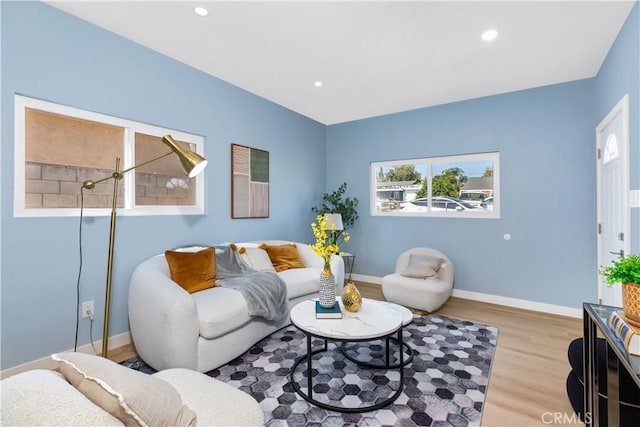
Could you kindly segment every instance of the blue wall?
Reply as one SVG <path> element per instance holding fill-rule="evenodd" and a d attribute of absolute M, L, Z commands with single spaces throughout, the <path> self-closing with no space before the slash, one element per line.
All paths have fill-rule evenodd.
<path fill-rule="evenodd" d="M 601 68 L 596 80 L 596 108 L 598 123 L 605 117 L 614 106 L 625 94 L 629 93 L 629 109 L 630 123 L 629 127 L 630 141 L 629 161 L 630 165 L 630 189 L 640 189 L 640 4 L 636 3 Z M 640 253 L 640 208 L 631 208 L 631 253 Z"/>
<path fill-rule="evenodd" d="M 347 181 L 351 195 L 359 198 L 362 205 L 361 219 L 354 230 L 350 250 L 357 255 L 355 273 L 380 277 L 394 270 L 396 256 L 410 247 L 423 246 L 438 248 L 451 257 L 456 267 L 456 285 L 458 289 L 578 308 L 583 301 L 594 301 L 596 296 L 596 275 L 595 126 L 625 93 L 629 93 L 631 101 L 631 189 L 640 189 L 639 97 L 640 61 L 640 7 L 637 3 L 613 46 L 599 74 L 595 78 L 329 126 L 327 140 L 327 174 L 328 188 L 335 188 L 341 181 Z M 501 156 L 501 219 L 492 220 L 437 218 L 375 217 L 370 215 L 369 164 L 374 161 L 390 160 L 484 152 L 499 151 Z M 640 209 L 632 209 L 632 250 L 640 253 Z M 510 242 L 503 239 L 504 232 L 512 235 Z"/>
<path fill-rule="evenodd" d="M 13 94 L 17 93 L 98 112 L 204 135 L 207 160 L 207 215 L 182 217 L 119 217 L 116 247 L 111 336 L 128 330 L 126 301 L 129 276 L 136 264 L 163 249 L 185 244 L 277 238 L 310 241 L 311 206 L 317 203 L 322 193 L 348 181 L 348 195 L 360 198 L 360 217 L 347 250 L 356 253 L 356 273 L 379 277 L 393 270 L 396 256 L 406 248 L 422 245 L 440 248 L 456 262 L 456 285 L 458 289 L 574 307 L 595 298 L 595 193 L 594 128 L 625 92 L 631 95 L 631 189 L 640 189 L 639 103 L 640 9 L 637 3 L 596 78 L 330 126 L 329 128 L 39 2 L 1 2 L 2 68 L 0 183 L 2 187 L 0 217 L 2 370 L 73 347 L 75 316 L 75 285 L 78 263 L 78 218 L 13 218 Z M 497 220 L 371 217 L 369 213 L 369 161 L 483 152 L 501 151 L 502 217 Z M 230 220 L 230 143 L 234 142 L 270 151 L 271 215 L 268 219 Z M 107 217 L 87 219 L 84 230 L 85 258 L 80 300 L 95 300 L 97 314 L 102 312 L 109 226 Z M 632 251 L 640 252 L 640 209 L 632 210 Z M 88 324 L 81 321 L 80 345 L 88 343 Z M 101 318 L 98 314 L 93 337 L 101 338 Z M 510 242 L 502 239 L 504 232 L 512 235 Z"/>
<path fill-rule="evenodd" d="M 363 214 L 352 234 L 352 251 L 357 255 L 356 272 L 380 277 L 394 270 L 396 257 L 406 249 L 417 246 L 438 248 L 451 258 L 456 268 L 456 285 L 458 289 L 575 307 L 585 300 L 593 300 L 595 293 L 595 236 L 593 232 L 595 220 L 593 116 L 594 80 L 583 80 L 576 82 L 467 101 L 331 126 L 328 132 L 328 158 L 334 159 L 328 167 L 327 175 L 330 187 L 343 178 L 364 206 Z M 501 219 L 416 218 L 371 216 L 365 211 L 369 205 L 369 165 L 374 161 L 463 154 L 500 151 L 501 197 Z M 503 240 L 504 233 L 511 234 L 512 240 Z"/>
<path fill-rule="evenodd" d="M 165 249 L 196 242 L 216 242 L 276 238 L 309 241 L 313 238 L 309 226 L 313 216 L 310 207 L 317 203 L 325 189 L 325 126 L 39 2 L 2 2 L 2 143 L 1 148 L 2 200 L 2 277 L 1 324 L 2 370 L 55 352 L 73 348 L 75 317 L 75 288 L 78 265 L 78 218 L 13 218 L 13 98 L 16 93 L 84 109 L 198 134 L 205 136 L 207 203 L 205 216 L 171 217 L 118 217 L 110 334 L 114 335 L 128 330 L 127 301 L 128 283 L 132 270 L 140 261 Z M 270 219 L 230 219 L 230 145 L 234 142 L 270 151 Z M 95 300 L 97 314 L 93 337 L 99 339 L 102 335 L 102 317 L 109 222 L 107 217 L 86 219 L 84 231 L 84 268 L 80 300 Z M 84 319 L 80 333 L 80 346 L 89 342 L 88 322 Z"/>

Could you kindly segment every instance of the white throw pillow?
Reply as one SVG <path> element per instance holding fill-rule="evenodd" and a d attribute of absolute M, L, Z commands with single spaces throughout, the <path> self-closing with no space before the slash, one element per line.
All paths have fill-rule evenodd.
<path fill-rule="evenodd" d="M 70 384 L 60 373 L 49 370 L 36 369 L 18 374 L 0 381 L 1 398 L 0 425 L 8 426 L 123 426 L 120 421 L 93 403 Z"/>
<path fill-rule="evenodd" d="M 267 271 L 274 272 L 276 271 L 269 257 L 267 252 L 263 249 L 257 248 L 246 247 L 244 252 L 241 255 L 248 265 L 255 270 L 264 272 Z"/>
<path fill-rule="evenodd" d="M 438 271 L 444 262 L 443 258 L 421 254 L 411 254 L 409 258 L 409 262 L 405 270 L 399 274 L 406 277 L 417 278 L 421 278 L 423 279 L 428 278 L 437 279 L 438 275 Z"/>
<path fill-rule="evenodd" d="M 80 353 L 59 353 L 51 356 L 53 360 L 58 361 L 61 372 L 69 382 L 94 403 L 120 420 L 127 426 L 136 425 L 147 426 L 194 426 L 196 422 L 196 414 L 189 408 L 183 405 L 180 395 L 170 384 L 158 378 L 130 369 L 104 358 L 93 355 Z"/>

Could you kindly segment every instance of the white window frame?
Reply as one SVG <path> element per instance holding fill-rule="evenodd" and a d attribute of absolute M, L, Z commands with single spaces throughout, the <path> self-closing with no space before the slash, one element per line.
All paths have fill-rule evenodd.
<path fill-rule="evenodd" d="M 500 218 L 500 205 L 501 201 L 500 188 L 500 181 L 499 152 L 482 153 L 421 158 L 373 162 L 370 163 L 370 211 L 372 216 L 411 217 L 437 217 L 460 218 L 496 219 Z M 492 211 L 475 212 L 471 211 L 454 212 L 438 211 L 431 211 L 432 199 L 432 166 L 442 164 L 452 164 L 465 162 L 484 161 L 493 161 L 493 190 L 494 202 Z M 418 164 L 427 166 L 427 176 L 422 178 L 427 178 L 427 192 L 429 211 L 423 211 L 403 212 L 401 211 L 377 211 L 376 207 L 377 189 L 376 185 L 377 179 L 377 171 L 382 167 L 405 165 L 420 165 Z"/>
<path fill-rule="evenodd" d="M 161 138 L 169 133 L 174 139 L 195 145 L 195 152 L 204 157 L 204 137 L 197 135 L 120 118 L 15 94 L 14 108 L 14 217 L 70 217 L 79 216 L 80 208 L 27 208 L 25 204 L 25 158 L 26 141 L 25 136 L 25 112 L 27 108 L 58 114 L 124 128 L 124 152 L 121 160 L 120 171 L 135 165 L 134 140 L 136 132 Z M 118 215 L 142 216 L 161 215 L 205 215 L 205 185 L 204 172 L 196 177 L 196 204 L 191 206 L 143 205 L 135 205 L 135 170 L 123 175 L 124 190 L 123 207 L 118 208 Z M 85 208 L 83 215 L 88 216 L 110 216 L 111 208 Z M 84 190 L 87 195 L 92 190 Z M 115 157 L 112 169 L 115 169 Z"/>

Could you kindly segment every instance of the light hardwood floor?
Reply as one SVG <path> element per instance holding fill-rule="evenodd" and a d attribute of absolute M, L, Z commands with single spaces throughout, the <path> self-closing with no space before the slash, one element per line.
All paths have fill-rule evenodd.
<path fill-rule="evenodd" d="M 490 376 L 481 426 L 523 427 L 553 425 L 549 421 L 555 416 L 564 417 L 561 425 L 572 425 L 569 421 L 574 420 L 573 411 L 566 394 L 565 381 L 570 368 L 567 358 L 567 347 L 574 338 L 582 336 L 582 321 L 577 319 L 462 299 L 453 297 L 436 314 L 477 322 L 498 327 L 498 339 Z M 379 285 L 360 282 L 355 282 L 363 297 L 380 300 L 384 299 Z M 118 362 L 135 355 L 135 349 L 131 346 L 124 346 L 110 352 L 108 357 Z"/>

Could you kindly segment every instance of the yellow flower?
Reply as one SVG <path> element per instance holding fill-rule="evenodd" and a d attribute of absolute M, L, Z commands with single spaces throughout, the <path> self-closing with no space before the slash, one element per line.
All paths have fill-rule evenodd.
<path fill-rule="evenodd" d="M 327 222 L 324 215 L 318 215 L 315 222 L 310 224 L 317 243 L 309 245 L 315 254 L 323 258 L 325 265 L 329 264 L 333 255 L 335 254 L 342 255 L 337 241 L 338 237 L 342 237 L 345 241 L 349 241 L 350 237 L 348 233 L 344 231 L 337 236 L 336 235 L 336 231 L 335 224 L 332 224 L 330 236 L 327 232 Z"/>

